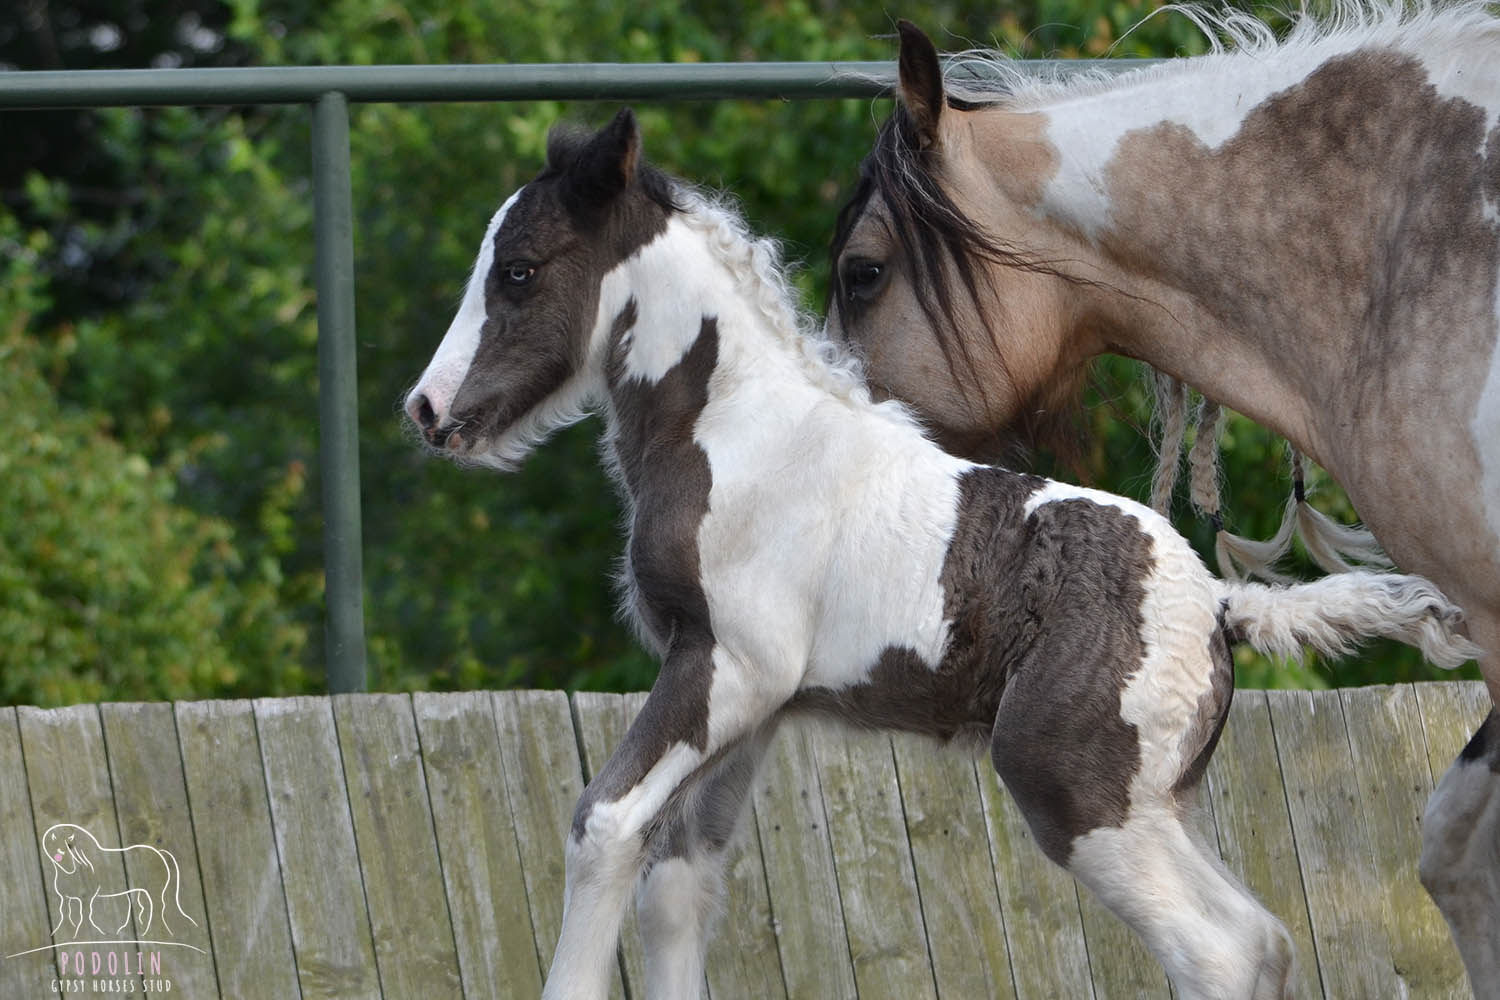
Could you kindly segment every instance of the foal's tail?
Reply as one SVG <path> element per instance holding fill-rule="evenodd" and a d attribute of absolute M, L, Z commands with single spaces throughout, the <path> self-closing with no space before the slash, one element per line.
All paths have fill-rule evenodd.
<path fill-rule="evenodd" d="M 1288 586 L 1220 581 L 1224 624 L 1237 638 L 1268 654 L 1297 659 L 1306 644 L 1333 658 L 1347 654 L 1365 639 L 1376 637 L 1392 638 L 1417 648 L 1431 664 L 1451 669 L 1481 655 L 1480 648 L 1456 631 L 1463 619 L 1462 611 L 1430 582 L 1418 576 L 1355 571 Z"/>

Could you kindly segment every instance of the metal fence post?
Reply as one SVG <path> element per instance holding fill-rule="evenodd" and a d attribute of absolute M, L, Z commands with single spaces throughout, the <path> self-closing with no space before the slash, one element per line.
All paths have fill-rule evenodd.
<path fill-rule="evenodd" d="M 315 212 L 321 478 L 324 521 L 327 683 L 331 693 L 362 691 L 367 686 L 364 638 L 353 247 L 348 105 L 342 92 L 321 94 L 313 109 L 312 136 Z"/>

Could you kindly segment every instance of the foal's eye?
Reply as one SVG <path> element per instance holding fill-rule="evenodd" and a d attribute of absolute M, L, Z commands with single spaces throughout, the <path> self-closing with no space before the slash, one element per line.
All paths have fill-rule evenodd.
<path fill-rule="evenodd" d="M 535 276 L 537 272 L 537 266 L 533 263 L 525 261 L 519 261 L 506 264 L 502 267 L 502 278 L 508 284 L 514 286 L 520 286 L 528 284 Z"/>
<path fill-rule="evenodd" d="M 877 291 L 884 273 L 884 267 L 880 262 L 868 259 L 856 258 L 845 263 L 842 269 L 844 285 L 847 297 L 851 299 L 870 296 Z"/>

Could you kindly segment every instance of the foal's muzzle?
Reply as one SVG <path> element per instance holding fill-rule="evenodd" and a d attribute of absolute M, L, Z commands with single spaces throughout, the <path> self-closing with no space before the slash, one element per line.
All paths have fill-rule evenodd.
<path fill-rule="evenodd" d="M 462 425 L 444 421 L 435 410 L 427 395 L 421 392 L 416 392 L 408 400 L 405 408 L 408 416 L 419 429 L 424 440 L 431 446 L 437 449 L 462 450 L 464 443 L 462 436 L 458 433 Z"/>

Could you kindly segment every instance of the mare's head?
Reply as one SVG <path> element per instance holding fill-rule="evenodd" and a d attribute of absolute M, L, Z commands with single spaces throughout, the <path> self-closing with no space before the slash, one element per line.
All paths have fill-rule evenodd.
<path fill-rule="evenodd" d="M 664 231 L 674 207 L 672 182 L 641 161 L 639 131 L 628 108 L 595 135 L 554 128 L 544 169 L 502 205 L 490 221 L 460 307 L 429 365 L 405 401 L 405 410 L 427 444 L 450 457 L 504 469 L 514 468 L 550 432 L 578 419 L 602 393 L 605 346 L 613 316 L 600 306 L 604 278 Z"/>
<path fill-rule="evenodd" d="M 996 432 L 1007 427 L 1033 439 L 1050 437 L 1078 385 L 1083 360 L 1063 340 L 1076 320 L 1072 283 L 1061 276 L 1051 253 L 1036 248 L 1050 241 L 1029 209 L 1053 165 L 1035 115 L 1005 114 L 999 92 L 990 100 L 946 93 L 936 47 L 918 28 L 901 21 L 898 108 L 880 130 L 874 147 L 862 165 L 856 192 L 840 213 L 833 242 L 828 322 L 830 335 L 848 341 L 863 358 L 872 388 L 912 404 L 952 449 L 982 455 L 992 451 Z"/>

